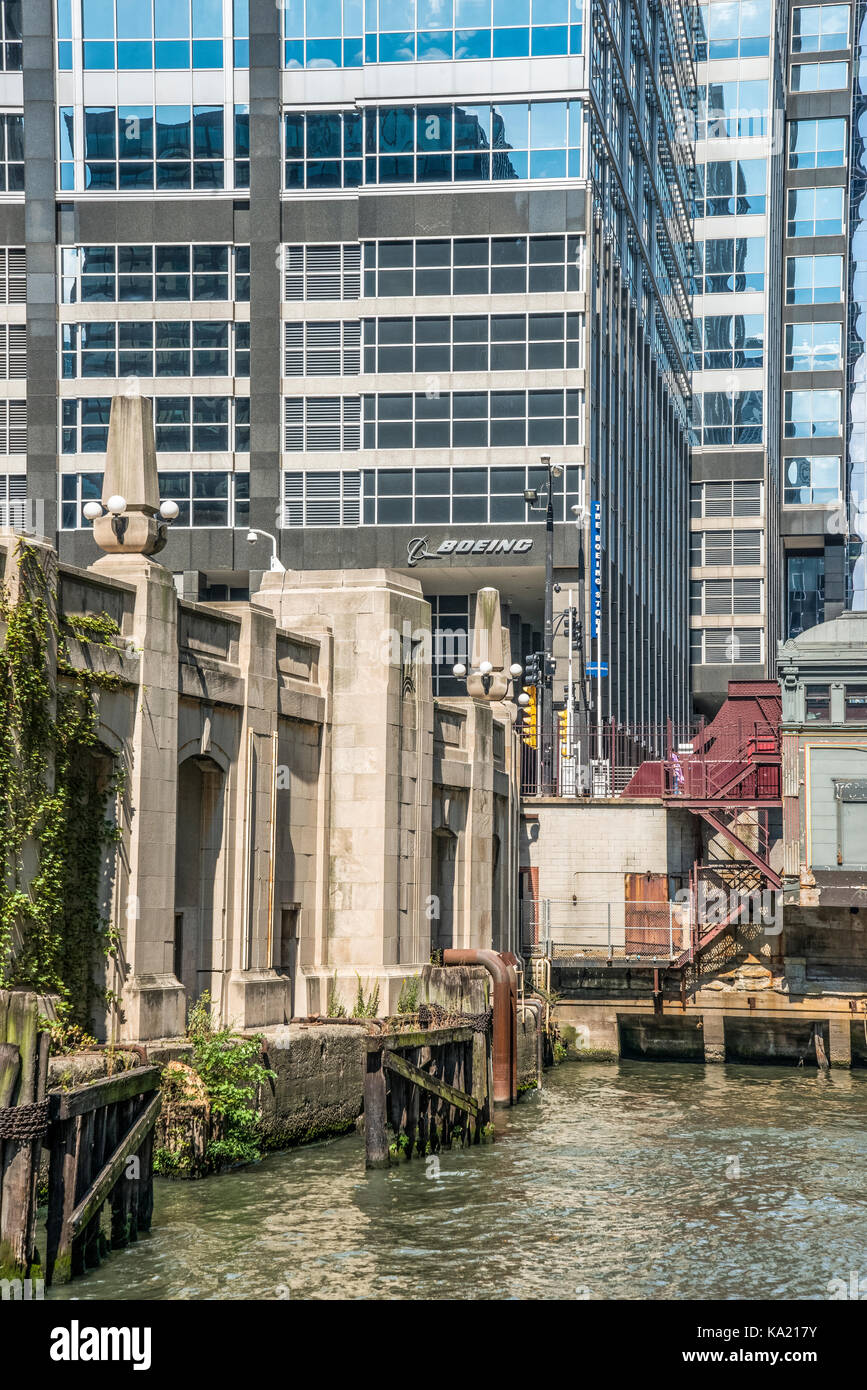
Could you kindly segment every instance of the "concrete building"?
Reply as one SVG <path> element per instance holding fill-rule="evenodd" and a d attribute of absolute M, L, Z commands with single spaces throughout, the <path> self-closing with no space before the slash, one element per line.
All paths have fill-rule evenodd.
<path fill-rule="evenodd" d="M 152 557 L 163 550 L 166 529 L 159 517 L 150 401 L 134 394 L 114 402 L 104 499 L 121 499 L 97 519 L 93 531 L 103 553 L 87 570 L 59 563 L 56 604 L 66 632 L 88 631 L 81 618 L 107 614 L 118 634 L 94 653 L 77 637 L 67 645 L 73 671 L 97 660 L 114 679 L 98 688 L 97 745 L 89 752 L 95 777 L 123 770 L 123 789 L 109 800 L 108 815 L 116 819 L 120 843 L 106 848 L 98 900 L 75 905 L 110 923 L 118 944 L 109 961 L 107 984 L 120 1004 L 92 1020 L 100 1036 L 144 1040 L 183 1032 L 186 1005 L 208 989 L 222 1019 L 242 1028 L 281 1024 L 294 1015 L 326 1013 L 332 992 L 350 1009 L 360 981 L 366 996 L 378 988 L 381 1011 L 393 1012 L 402 983 L 444 946 L 512 948 L 516 942 L 517 785 L 516 736 L 508 709 L 480 702 L 436 700 L 431 689 L 430 608 L 417 581 L 387 570 L 268 574 L 252 601 L 198 604 L 178 597 L 170 571 Z M 22 553 L 17 535 L 6 530 L 0 540 L 7 591 L 14 596 Z M 54 572 L 57 559 L 48 544 L 35 542 L 40 563 Z M 52 679 L 65 680 L 53 647 L 48 657 Z"/>
<path fill-rule="evenodd" d="M 31 503 L 65 561 L 82 567 L 97 557 L 81 506 L 99 493 L 110 400 L 124 378 L 135 375 L 154 404 L 161 492 L 181 508 L 163 559 L 191 601 L 248 597 L 268 563 L 267 541 L 246 545 L 248 524 L 276 534 L 283 562 L 302 571 L 387 568 L 421 580 L 444 651 L 433 672 L 435 695 L 460 695 L 450 670 L 466 643 L 479 587 L 499 588 L 516 656 L 538 647 L 544 568 L 543 511 L 528 509 L 523 492 L 543 481 L 542 452 L 566 468 L 556 492 L 556 580 L 574 582 L 579 547 L 570 508 L 584 504 L 587 555 L 593 514 L 598 586 L 585 597 L 594 655 L 610 665 L 597 714 L 645 724 L 687 715 L 687 426 L 691 145 L 686 137 L 693 73 L 687 12 L 678 0 L 618 7 L 599 0 L 385 0 L 362 7 L 360 0 L 187 0 L 131 6 L 114 0 L 4 0 L 6 71 L 0 71 L 6 183 L 0 194 L 0 284 L 7 369 L 0 424 L 0 505 Z"/>

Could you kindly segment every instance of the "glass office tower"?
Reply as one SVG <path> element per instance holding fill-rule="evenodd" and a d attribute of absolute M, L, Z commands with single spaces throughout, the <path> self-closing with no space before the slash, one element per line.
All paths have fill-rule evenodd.
<path fill-rule="evenodd" d="M 555 576 L 564 596 L 578 578 L 579 539 L 574 508 L 584 505 L 588 568 L 594 560 L 592 656 L 609 664 L 597 714 L 633 724 L 686 718 L 688 694 L 689 378 L 693 68 L 690 12 L 675 0 L 286 0 L 30 0 L 1 4 L 3 190 L 0 194 L 0 339 L 6 394 L 0 402 L 0 507 L 40 504 L 40 530 L 57 537 L 63 558 L 84 565 L 97 555 L 82 506 L 99 493 L 111 397 L 131 375 L 153 401 L 161 492 L 181 509 L 162 557 L 189 597 L 243 598 L 268 560 L 268 543 L 247 544 L 248 526 L 276 533 L 283 562 L 301 569 L 391 566 L 420 578 L 439 626 L 464 640 L 479 587 L 500 587 L 517 655 L 538 643 L 544 579 L 544 513 L 523 495 L 545 481 L 544 454 L 564 469 L 555 486 Z M 438 693 L 456 693 L 450 648 L 434 673 Z"/>

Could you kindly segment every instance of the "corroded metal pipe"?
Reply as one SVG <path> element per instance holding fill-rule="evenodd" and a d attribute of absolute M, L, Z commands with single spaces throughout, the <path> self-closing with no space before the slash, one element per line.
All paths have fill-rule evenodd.
<path fill-rule="evenodd" d="M 494 1104 L 513 1105 L 517 1099 L 517 979 L 513 963 L 514 957 L 491 950 L 474 948 L 456 949 L 449 948 L 443 951 L 443 965 L 480 965 L 489 971 L 493 981 L 493 1072 Z"/>

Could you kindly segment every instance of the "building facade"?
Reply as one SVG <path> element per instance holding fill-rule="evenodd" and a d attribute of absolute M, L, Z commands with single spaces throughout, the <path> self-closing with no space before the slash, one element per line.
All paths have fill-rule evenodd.
<path fill-rule="evenodd" d="M 632 723 L 687 716 L 688 393 L 692 55 L 688 15 L 679 2 L 603 4 L 603 0 L 307 0 L 186 0 L 129 6 L 117 0 L 6 0 L 2 87 L 6 192 L 0 192 L 5 399 L 0 412 L 0 447 L 5 446 L 0 505 L 30 504 L 65 561 L 87 565 L 97 553 L 82 507 L 100 494 L 110 399 L 130 375 L 153 402 L 161 489 L 181 510 L 163 559 L 189 600 L 246 597 L 268 565 L 270 541 L 246 542 L 250 526 L 275 535 L 283 562 L 294 569 L 391 567 L 420 579 L 443 637 L 434 693 L 459 695 L 450 667 L 464 652 L 479 587 L 499 588 L 516 655 L 538 647 L 544 583 L 544 509 L 529 507 L 523 493 L 545 483 L 544 454 L 564 470 L 555 485 L 555 579 L 566 587 L 577 578 L 580 524 L 589 566 L 593 514 L 596 581 L 585 590 L 591 657 L 608 664 L 596 714 Z"/>

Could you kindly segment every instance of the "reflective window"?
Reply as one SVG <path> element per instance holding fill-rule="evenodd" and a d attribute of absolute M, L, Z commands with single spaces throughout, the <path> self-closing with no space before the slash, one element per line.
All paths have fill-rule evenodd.
<path fill-rule="evenodd" d="M 693 393 L 693 429 L 697 444 L 705 446 L 728 446 L 734 444 L 758 444 L 762 443 L 763 394 L 761 390 L 743 391 L 711 391 Z"/>
<path fill-rule="evenodd" d="M 835 62 L 833 63 L 810 63 L 792 64 L 790 88 L 794 92 L 821 91 L 842 89 L 848 86 L 848 62 Z"/>
<path fill-rule="evenodd" d="M 867 684 L 857 684 L 846 682 L 844 696 L 844 718 L 846 722 L 867 722 Z"/>
<path fill-rule="evenodd" d="M 369 242 L 364 244 L 364 293 L 366 297 L 429 296 L 457 296 L 489 293 L 493 295 L 579 291 L 583 288 L 582 269 L 583 237 L 557 236 L 478 237 L 434 240 Z"/>
<path fill-rule="evenodd" d="M 581 177 L 582 103 L 564 102 L 509 102 L 468 106 L 435 105 L 367 108 L 363 114 L 355 110 L 287 113 L 284 118 L 285 187 L 310 189 L 382 184 L 469 182 L 499 180 L 556 179 Z"/>
<path fill-rule="evenodd" d="M 249 525 L 249 474 L 220 471 L 161 471 L 158 476 L 160 501 L 172 500 L 180 509 L 172 527 L 245 527 Z M 82 508 L 89 501 L 102 499 L 103 473 L 73 473 L 61 475 L 61 530 L 90 529 L 90 524 L 83 515 Z"/>
<path fill-rule="evenodd" d="M 8 71 L 20 71 L 22 67 L 23 43 L 22 12 L 23 0 L 0 0 L 0 69 Z"/>
<path fill-rule="evenodd" d="M 364 321 L 364 372 L 369 373 L 492 371 L 517 371 L 573 368 L 582 365 L 583 315 L 558 313 L 496 315 L 369 319 Z"/>
<path fill-rule="evenodd" d="M 711 0 L 711 4 L 704 4 L 699 7 L 698 35 L 696 45 L 696 61 L 702 61 L 728 58 L 764 56 L 768 54 L 771 29 L 770 0 L 716 0 Z"/>
<path fill-rule="evenodd" d="M 806 554 L 787 553 L 788 623 L 788 637 L 792 638 L 824 621 L 825 587 L 825 558 L 822 552 Z M 806 719 L 808 721 L 830 721 L 830 687 L 826 684 L 810 684 L 806 688 Z"/>
<path fill-rule="evenodd" d="M 791 456 L 783 460 L 784 484 L 784 502 L 788 505 L 832 503 L 840 499 L 841 456 L 816 455 L 812 456 Z"/>
<path fill-rule="evenodd" d="M 696 242 L 694 252 L 696 264 L 695 293 L 710 294 L 751 291 L 761 292 L 764 288 L 764 272 L 765 242 L 763 238 L 722 238 Z"/>
<path fill-rule="evenodd" d="M 63 380 L 81 377 L 200 377 L 249 375 L 249 324 L 207 319 L 188 321 L 93 321 L 61 324 L 61 367 Z"/>
<path fill-rule="evenodd" d="M 749 160 L 715 161 L 696 165 L 696 196 L 694 202 L 695 217 L 760 214 L 765 212 L 767 172 L 765 159 Z"/>
<path fill-rule="evenodd" d="M 230 247 L 224 244 L 187 244 L 102 245 L 68 246 L 60 248 L 61 297 L 63 303 L 201 301 L 249 301 L 249 246 Z"/>
<path fill-rule="evenodd" d="M 796 120 L 789 123 L 789 167 L 793 169 L 835 167 L 844 164 L 846 144 L 846 120 L 840 116 L 811 120 Z"/>
<path fill-rule="evenodd" d="M 233 16 L 235 46 L 233 55 L 231 33 L 224 36 L 222 0 L 139 0 L 134 5 L 127 0 L 82 0 L 82 59 L 85 70 L 131 70 L 220 69 L 226 58 L 242 67 L 248 65 L 249 0 L 233 0 Z M 58 65 L 62 71 L 72 66 L 70 5 L 61 0 L 58 6 Z"/>
<path fill-rule="evenodd" d="M 124 107 L 88 107 L 84 109 L 84 187 L 88 189 L 220 189 L 224 187 L 226 150 L 223 106 L 128 106 Z M 71 131 L 66 131 L 66 110 L 61 112 L 61 145 L 60 154 L 61 186 L 69 186 L 70 171 Z"/>
<path fill-rule="evenodd" d="M 764 314 L 749 315 L 726 315 L 699 317 L 694 320 L 694 349 L 697 369 L 712 370 L 723 370 L 731 368 L 755 368 L 764 366 Z"/>
<path fill-rule="evenodd" d="M 843 296 L 843 256 L 814 256 L 788 257 L 786 265 L 786 304 L 841 303 Z"/>
<path fill-rule="evenodd" d="M 787 324 L 785 328 L 785 371 L 842 370 L 842 325 L 838 322 L 809 322 L 803 323 Z"/>
<path fill-rule="evenodd" d="M 249 401 L 248 397 L 181 396 L 153 398 L 156 452 L 249 452 Z M 104 453 L 107 446 L 111 396 L 83 398 L 65 398 L 60 401 L 61 424 L 61 452 L 65 454 Z"/>
<path fill-rule="evenodd" d="M 750 79 L 712 82 L 698 87 L 697 140 L 762 137 L 768 133 L 768 84 L 766 79 Z"/>
<path fill-rule="evenodd" d="M 844 232 L 845 190 L 841 185 L 829 187 L 801 188 L 790 189 L 788 195 L 787 233 L 788 237 L 838 235 Z"/>
<path fill-rule="evenodd" d="M 19 113 L 8 113 L 0 114 L 0 191 L 12 192 L 24 191 L 24 162 L 23 115 Z"/>
<path fill-rule="evenodd" d="M 841 434 L 841 392 L 837 390 L 796 390 L 784 392 L 784 437 L 803 438 L 832 437 Z"/>
<path fill-rule="evenodd" d="M 841 50 L 848 47 L 850 5 L 825 5 L 816 6 L 795 6 L 792 13 L 792 53 Z"/>

